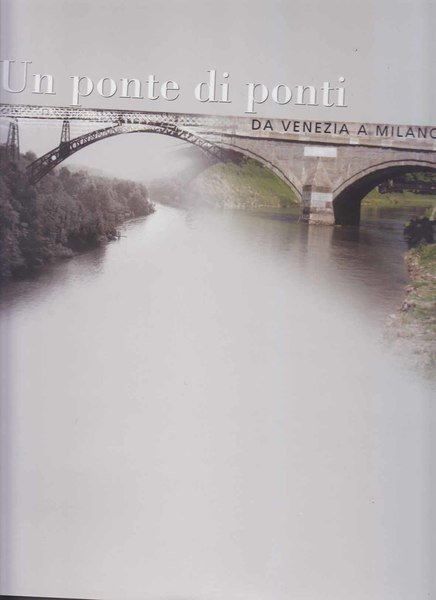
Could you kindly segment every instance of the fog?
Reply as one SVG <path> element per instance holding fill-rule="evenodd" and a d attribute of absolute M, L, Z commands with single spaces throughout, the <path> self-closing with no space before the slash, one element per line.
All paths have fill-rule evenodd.
<path fill-rule="evenodd" d="M 405 275 L 397 240 L 398 226 L 368 225 L 358 242 L 335 236 L 331 228 L 308 228 L 293 219 L 195 209 L 187 211 L 160 207 L 154 215 L 128 224 L 120 241 L 45 270 L 36 280 L 9 285 L 2 300 L 3 405 L 2 458 L 2 593 L 111 598 L 273 599 L 354 600 L 425 600 L 430 590 L 430 530 L 431 388 L 417 376 L 401 367 L 381 341 L 381 321 L 399 302 Z"/>

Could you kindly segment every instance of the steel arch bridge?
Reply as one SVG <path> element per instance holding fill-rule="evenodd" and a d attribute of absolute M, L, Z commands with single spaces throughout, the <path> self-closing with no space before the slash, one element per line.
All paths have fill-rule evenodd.
<path fill-rule="evenodd" d="M 311 223 L 359 224 L 361 200 L 371 188 L 391 177 L 395 177 L 411 171 L 436 171 L 436 126 L 393 125 L 389 124 L 271 119 L 247 117 L 228 117 L 207 115 L 76 107 L 0 104 L 0 117 L 9 120 L 8 148 L 12 160 L 19 155 L 18 120 L 54 121 L 63 125 L 59 145 L 34 161 L 29 170 L 30 180 L 35 183 L 61 162 L 82 148 L 103 139 L 120 134 L 139 132 L 157 133 L 181 139 L 198 147 L 213 160 L 231 159 L 241 155 L 253 158 L 277 174 L 294 192 L 301 202 L 302 220 Z M 70 123 L 89 123 L 95 130 L 70 139 Z"/>
<path fill-rule="evenodd" d="M 118 135 L 123 134 L 142 132 L 151 133 L 156 133 L 178 138 L 199 147 L 207 156 L 213 159 L 219 160 L 223 159 L 225 155 L 225 151 L 221 148 L 202 138 L 173 124 L 157 123 L 153 125 L 143 124 L 121 124 L 106 127 L 96 130 L 71 139 L 62 139 L 59 145 L 39 158 L 29 165 L 29 178 L 31 183 L 35 184 L 45 175 L 67 158 L 83 148 L 101 140 Z M 69 121 L 64 121 L 64 130 L 68 130 Z"/>

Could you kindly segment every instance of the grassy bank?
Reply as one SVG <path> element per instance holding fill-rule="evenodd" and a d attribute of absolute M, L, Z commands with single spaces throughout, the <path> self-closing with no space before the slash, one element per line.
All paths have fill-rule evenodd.
<path fill-rule="evenodd" d="M 216 164 L 203 172 L 193 180 L 190 186 L 189 193 L 197 195 L 204 201 L 215 206 L 227 208 L 254 208 L 269 207 L 284 208 L 293 206 L 299 203 L 297 198 L 287 184 L 271 171 L 255 161 L 249 159 L 237 164 L 229 162 Z"/>
<path fill-rule="evenodd" d="M 406 260 L 410 281 L 407 291 L 407 295 L 399 312 L 391 317 L 388 324 L 389 328 L 389 338 L 394 341 L 394 345 L 403 353 L 407 352 L 413 366 L 425 371 L 429 376 L 436 377 L 436 355 L 436 244 L 430 244 L 409 250 L 406 255 Z"/>
<path fill-rule="evenodd" d="M 402 208 L 413 207 L 431 210 L 436 206 L 436 195 L 430 195 L 418 194 L 406 191 L 401 193 L 389 193 L 381 194 L 376 187 L 363 199 L 362 206 L 386 208 Z"/>

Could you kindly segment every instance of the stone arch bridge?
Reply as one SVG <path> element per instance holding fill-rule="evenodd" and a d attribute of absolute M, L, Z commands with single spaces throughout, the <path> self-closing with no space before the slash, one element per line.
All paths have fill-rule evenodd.
<path fill-rule="evenodd" d="M 310 223 L 353 225 L 359 224 L 361 199 L 377 184 L 402 174 L 417 171 L 436 171 L 436 126 L 387 125 L 383 124 L 233 117 L 157 112 L 1 104 L 0 117 L 10 121 L 8 144 L 18 146 L 18 123 L 22 120 L 58 120 L 61 133 L 59 145 L 36 160 L 29 167 L 29 177 L 34 184 L 58 164 L 80 149 L 105 138 L 126 133 L 144 132 L 161 134 L 179 138 L 197 146 L 213 160 L 227 160 L 236 155 L 242 155 L 255 159 L 273 171 L 288 184 L 300 200 L 302 208 L 302 219 Z M 89 122 L 91 131 L 74 138 L 70 137 L 70 123 Z"/>

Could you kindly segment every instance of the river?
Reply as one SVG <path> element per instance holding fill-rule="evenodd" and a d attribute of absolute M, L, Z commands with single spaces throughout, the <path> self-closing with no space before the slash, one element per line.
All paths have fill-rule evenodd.
<path fill-rule="evenodd" d="M 407 279 L 403 262 L 402 215 L 370 212 L 360 230 L 304 226 L 288 211 L 248 213 L 193 208 L 182 210 L 158 205 L 154 215 L 126 223 L 121 240 L 48 267 L 32 279 L 7 285 L 1 299 L 2 403 L 2 593 L 25 595 L 186 600 L 423 600 L 430 597 L 431 575 L 430 484 L 433 388 L 392 356 L 382 337 L 383 320 L 400 305 Z"/>

